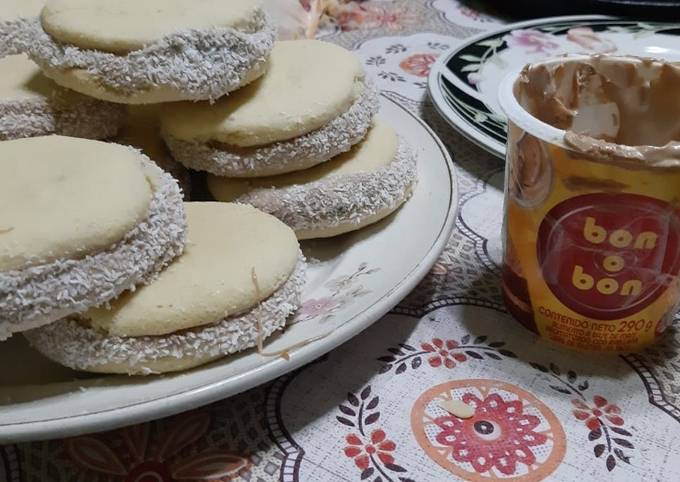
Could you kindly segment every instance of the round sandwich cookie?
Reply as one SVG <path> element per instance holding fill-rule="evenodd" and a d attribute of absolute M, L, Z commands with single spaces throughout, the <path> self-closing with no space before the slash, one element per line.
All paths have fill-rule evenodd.
<path fill-rule="evenodd" d="M 299 239 L 322 238 L 334 236 L 359 229 L 385 218 L 403 204 L 410 196 L 417 181 L 417 168 L 415 155 L 390 127 L 378 120 L 364 140 L 350 151 L 310 169 L 284 175 L 253 179 L 226 178 L 210 175 L 207 181 L 209 190 L 217 200 L 250 204 L 275 216 L 293 229 Z"/>
<path fill-rule="evenodd" d="M 103 373 L 122 373 L 143 375 L 188 369 L 254 346 L 262 347 L 262 341 L 284 327 L 287 319 L 299 306 L 304 279 L 305 263 L 293 231 L 274 217 L 245 205 L 209 202 L 205 203 L 187 203 L 188 240 L 185 252 L 151 283 L 113 301 L 109 308 L 98 308 L 25 333 L 32 346 L 51 359 L 73 369 Z"/>
<path fill-rule="evenodd" d="M 272 52 L 268 71 L 262 78 L 235 93 L 212 104 L 207 102 L 193 103 L 185 102 L 164 106 L 161 116 L 162 134 L 176 160 L 190 168 L 228 177 L 257 177 L 281 174 L 312 167 L 348 150 L 365 136 L 379 107 L 378 94 L 372 85 L 366 81 L 361 63 L 353 53 L 336 45 L 316 40 L 277 41 Z"/>
<path fill-rule="evenodd" d="M 186 100 L 214 100 L 249 83 L 264 73 L 276 34 L 275 28 L 259 4 L 251 0 L 47 0 L 39 18 L 25 19 L 5 24 L 0 30 L 12 48 L 26 53 L 38 64 L 46 75 L 61 85 L 89 96 L 108 101 L 129 104 L 159 103 Z"/>
<path fill-rule="evenodd" d="M 19 55 L 10 48 L 12 43 L 2 36 L 4 23 L 24 17 L 34 17 L 40 14 L 44 0 L 1 0 L 0 5 L 0 85 L 0 140 L 4 140 L 52 134 L 56 134 L 95 139 L 103 139 L 116 134 L 122 122 L 124 113 L 121 107 L 84 96 L 63 88 L 42 75 L 40 69 L 24 55 Z"/>
<path fill-rule="evenodd" d="M 173 259 L 181 253 L 185 244 L 186 224 L 181 194 L 176 182 L 136 149 L 111 143 L 58 136 L 47 136 L 0 142 L 0 280 L 0 339 L 106 303 L 137 284 L 148 282 Z"/>
<path fill-rule="evenodd" d="M 51 80 L 41 74 L 40 69 L 24 55 L 18 54 L 0 58 L 0 133 L 0 141 L 53 134 L 92 139 L 103 139 L 116 135 L 123 122 L 125 115 L 123 106 L 87 97 L 59 86 Z"/>
<path fill-rule="evenodd" d="M 139 105 L 137 106 L 127 106 L 127 117 L 124 125 L 115 141 L 120 144 L 131 146 L 140 150 L 161 168 L 175 178 L 183 192 L 184 199 L 188 200 L 191 194 L 191 177 L 187 169 L 173 158 L 170 154 L 160 135 L 160 130 L 158 122 L 157 105 Z"/>

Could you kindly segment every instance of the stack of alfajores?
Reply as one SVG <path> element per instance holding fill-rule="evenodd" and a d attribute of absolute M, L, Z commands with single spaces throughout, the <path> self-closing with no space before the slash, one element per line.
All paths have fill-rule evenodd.
<path fill-rule="evenodd" d="M 284 325 L 300 304 L 306 264 L 297 239 L 335 236 L 367 226 L 388 216 L 408 199 L 417 180 L 415 155 L 383 120 L 377 120 L 379 98 L 355 56 L 339 46 L 315 40 L 275 41 L 276 29 L 260 5 L 249 0 L 48 0 L 39 15 L 12 19 L 4 16 L 0 29 L 7 60 L 29 66 L 12 78 L 0 73 L 0 137 L 11 140 L 0 142 L 0 156 L 11 161 L 0 164 L 0 337 L 22 331 L 35 348 L 55 361 L 75 369 L 105 373 L 151 374 L 187 369 L 257 345 Z M 207 186 L 217 202 L 184 202 L 176 178 L 188 192 L 187 168 L 208 173 Z M 23 95 L 40 85 L 53 90 L 39 98 Z M 70 99 L 68 115 L 52 99 Z M 1 100 L 6 92 L 8 100 L 5 112 Z"/>
<path fill-rule="evenodd" d="M 156 109 L 150 104 L 186 100 L 215 100 L 255 80 L 266 71 L 276 32 L 264 11 L 250 0 L 146 1 L 48 0 L 39 16 L 14 19 L 4 15 L 0 33 L 12 61 L 27 67 L 9 76 L 2 70 L 0 94 L 9 93 L 7 110 L 0 112 L 0 126 L 8 126 L 0 147 L 0 335 L 1 339 L 22 331 L 32 345 L 49 358 L 75 369 L 105 373 L 149 374 L 187 369 L 257 345 L 280 328 L 299 306 L 306 265 L 293 230 L 274 217 L 249 206 L 225 203 L 184 203 L 179 185 L 160 165 L 184 180 L 185 174 L 174 169 L 162 147 L 155 123 Z M 73 115 L 64 115 L 51 102 L 58 97 L 74 99 Z M 157 160 L 155 164 L 141 151 L 120 142 L 143 148 Z M 41 109 L 53 117 L 29 118 Z M 52 90 L 39 97 L 33 92 L 44 86 Z M 107 143 L 77 137 L 114 139 Z M 92 106 L 90 118 L 82 106 Z"/>

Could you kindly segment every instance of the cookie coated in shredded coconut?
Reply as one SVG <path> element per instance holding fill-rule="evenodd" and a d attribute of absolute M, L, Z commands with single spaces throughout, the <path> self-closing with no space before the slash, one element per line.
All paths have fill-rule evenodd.
<path fill-rule="evenodd" d="M 262 146 L 239 148 L 217 143 L 208 144 L 181 140 L 164 133 L 163 136 L 174 158 L 179 162 L 190 168 L 225 177 L 259 177 L 282 174 L 312 167 L 350 150 L 352 146 L 361 141 L 371 127 L 373 119 L 379 110 L 379 99 L 377 91 L 372 84 L 365 82 L 360 95 L 348 110 L 321 128 L 299 137 Z"/>
<path fill-rule="evenodd" d="M 115 298 L 124 291 L 134 289 L 135 285 L 151 281 L 158 273 L 183 251 L 186 240 L 186 222 L 181 191 L 173 178 L 158 167 L 138 150 L 130 148 L 141 158 L 154 190 L 149 206 L 147 218 L 136 226 L 119 242 L 106 250 L 77 259 L 66 258 L 24 269 L 0 272 L 0 340 L 8 338 L 11 334 L 44 325 L 74 313 L 80 313 L 90 308 L 102 305 Z"/>
<path fill-rule="evenodd" d="M 403 140 L 400 140 L 397 154 L 391 163 L 375 171 L 333 175 L 325 179 L 307 184 L 295 185 L 279 188 L 257 188 L 239 197 L 233 201 L 251 205 L 278 218 L 297 232 L 321 231 L 345 226 L 358 228 L 363 222 L 381 212 L 390 213 L 409 198 L 417 181 L 417 165 L 416 156 Z"/>
<path fill-rule="evenodd" d="M 267 338 L 277 330 L 284 328 L 287 318 L 299 308 L 305 280 L 306 263 L 301 252 L 294 271 L 286 282 L 269 297 L 245 313 L 229 317 L 216 323 L 162 336 L 124 337 L 110 335 L 85 326 L 72 317 L 66 318 L 44 327 L 24 333 L 31 345 L 47 357 L 70 368 L 80 370 L 92 370 L 99 366 L 110 364 L 126 366 L 128 374 L 148 375 L 155 372 L 147 366 L 156 361 L 170 358 L 179 359 L 196 358 L 208 361 L 256 346 L 259 339 Z"/>
<path fill-rule="evenodd" d="M 69 102 L 62 102 L 59 98 L 64 89 L 55 84 L 53 97 L 21 99 L 5 101 L 0 100 L 0 141 L 54 134 L 89 139 L 104 139 L 115 136 L 124 123 L 125 115 L 124 106 L 87 97 L 73 92 L 69 92 Z"/>
<path fill-rule="evenodd" d="M 142 48 L 123 55 L 94 50 L 82 49 L 74 45 L 60 43 L 44 31 L 39 18 L 21 19 L 0 23 L 0 53 L 26 53 L 49 76 L 50 72 L 62 72 L 74 69 L 84 70 L 103 87 L 121 95 L 126 95 L 159 87 L 167 87 L 181 93 L 181 100 L 215 100 L 253 80 L 253 72 L 264 70 L 276 36 L 276 30 L 268 16 L 263 10 L 258 9 L 255 17 L 256 31 L 247 32 L 225 27 L 212 27 L 205 29 L 190 29 L 168 35 Z"/>

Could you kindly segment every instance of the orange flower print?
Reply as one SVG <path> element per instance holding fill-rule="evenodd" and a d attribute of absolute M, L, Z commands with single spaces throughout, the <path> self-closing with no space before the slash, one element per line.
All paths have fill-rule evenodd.
<path fill-rule="evenodd" d="M 499 394 L 491 394 L 482 399 L 471 393 L 467 393 L 462 397 L 463 403 L 475 406 L 475 414 L 472 418 L 464 420 L 451 415 L 439 417 L 433 420 L 440 430 L 435 439 L 441 446 L 450 447 L 452 457 L 458 462 L 471 464 L 475 471 L 480 474 L 488 472 L 493 468 L 505 475 L 514 475 L 518 465 L 533 466 L 537 461 L 533 448 L 545 445 L 548 436 L 536 430 L 540 423 L 540 417 L 524 413 L 523 401 L 517 400 L 505 401 Z"/>
<path fill-rule="evenodd" d="M 357 467 L 362 470 L 366 470 L 370 464 L 371 458 L 376 457 L 385 465 L 394 463 L 394 458 L 391 453 L 396 449 L 396 444 L 392 441 L 386 438 L 385 432 L 381 429 L 377 429 L 372 432 L 370 438 L 370 442 L 364 443 L 359 436 L 352 434 L 347 435 L 346 440 L 348 444 L 344 450 L 346 457 L 353 458 Z"/>
<path fill-rule="evenodd" d="M 532 394 L 519 387 L 499 380 L 481 379 L 459 379 L 430 387 L 420 395 L 414 404 L 411 413 L 411 424 L 412 432 L 421 448 L 428 457 L 454 476 L 445 480 L 462 480 L 479 482 L 510 481 L 532 481 L 551 480 L 548 476 L 562 463 L 566 449 L 566 436 L 559 420 L 547 406 Z M 443 407 L 442 402 L 459 401 L 472 409 L 472 416 L 468 418 L 458 417 Z"/>

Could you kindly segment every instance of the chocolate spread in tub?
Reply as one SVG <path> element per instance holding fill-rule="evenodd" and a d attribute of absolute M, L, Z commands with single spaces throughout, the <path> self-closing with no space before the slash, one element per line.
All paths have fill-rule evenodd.
<path fill-rule="evenodd" d="M 547 142 L 518 127 L 510 121 L 506 191 L 504 294 L 509 311 L 524 325 L 552 341 L 577 349 L 604 351 L 635 351 L 651 343 L 665 328 L 676 312 L 680 291 L 680 66 L 646 59 L 595 56 L 526 66 L 515 85 L 516 100 L 535 118 L 565 131 L 563 145 Z"/>

